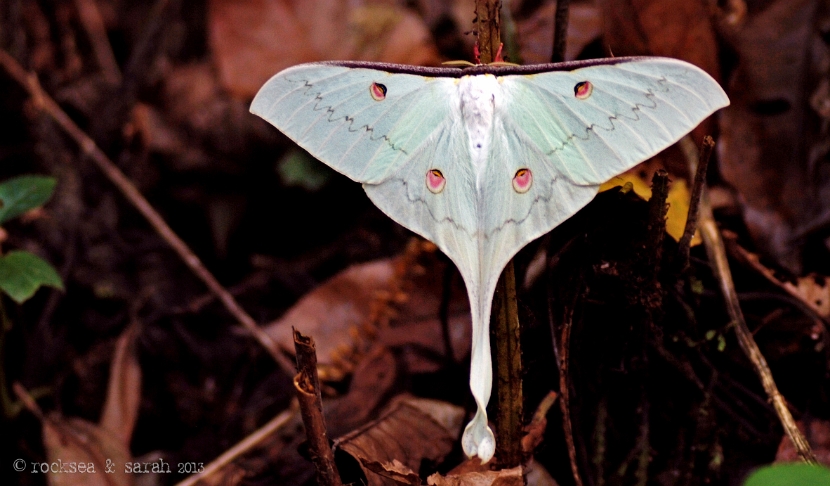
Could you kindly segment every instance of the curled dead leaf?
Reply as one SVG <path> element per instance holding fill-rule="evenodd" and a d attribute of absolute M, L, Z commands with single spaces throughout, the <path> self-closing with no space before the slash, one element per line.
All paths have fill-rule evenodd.
<path fill-rule="evenodd" d="M 448 474 L 447 476 L 443 476 L 437 473 L 432 475 L 427 478 L 427 484 L 435 486 L 525 486 L 525 481 L 523 474 L 523 468 L 520 466 L 515 468 L 496 471 L 478 471 L 465 473 L 458 475 Z"/>
<path fill-rule="evenodd" d="M 401 397 L 390 404 L 377 420 L 370 422 L 353 432 L 335 440 L 335 447 L 351 455 L 361 464 L 370 486 L 385 484 L 390 475 L 408 477 L 401 465 L 410 471 L 417 471 L 425 460 L 433 464 L 440 463 L 453 448 L 460 433 L 464 412 L 462 408 L 440 401 L 407 397 Z M 393 464 L 397 460 L 399 473 L 390 473 L 384 465 Z"/>
<path fill-rule="evenodd" d="M 129 445 L 122 442 L 120 438 L 102 427 L 78 418 L 64 418 L 56 413 L 52 413 L 42 423 L 42 435 L 48 463 L 58 465 L 56 473 L 47 475 L 49 486 L 71 486 L 82 484 L 93 486 L 132 486 L 134 475 L 125 473 L 125 465 L 131 461 Z"/>

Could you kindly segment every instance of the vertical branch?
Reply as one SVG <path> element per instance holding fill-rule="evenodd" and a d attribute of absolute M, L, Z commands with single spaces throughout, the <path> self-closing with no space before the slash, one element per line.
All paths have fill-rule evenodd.
<path fill-rule="evenodd" d="M 678 245 L 678 269 L 682 272 L 688 267 L 689 263 L 691 241 L 697 229 L 701 194 L 705 183 L 707 169 L 714 146 L 714 141 L 710 135 L 704 137 L 698 161 L 696 168 L 689 170 L 694 172 L 694 178 L 689 207 L 686 223 L 683 234 Z"/>
<path fill-rule="evenodd" d="M 523 459 L 521 446 L 523 410 L 522 369 L 520 339 L 520 326 L 517 313 L 514 266 L 512 261 L 507 264 L 501 276 L 494 298 L 493 313 L 496 319 L 495 325 L 497 396 L 498 405 L 496 458 L 500 467 L 507 469 L 519 466 Z"/>
<path fill-rule="evenodd" d="M 666 229 L 666 219 L 668 207 L 666 202 L 668 195 L 668 174 L 665 170 L 661 169 L 656 171 L 652 179 L 652 193 L 649 203 L 649 207 L 647 243 L 648 247 L 646 256 L 648 266 L 655 271 L 650 277 L 656 280 L 660 262 L 662 245 Z"/>
<path fill-rule="evenodd" d="M 499 465 L 504 468 L 511 468 L 520 465 L 522 461 L 521 439 L 522 427 L 522 403 L 523 399 L 521 377 L 522 373 L 520 339 L 520 327 L 517 313 L 514 266 L 512 261 L 506 265 L 497 285 L 490 327 L 495 329 L 495 353 L 497 395 L 499 404 L 497 415 L 497 423 L 498 437 L 496 455 Z M 500 35 L 500 0 L 476 0 L 476 18 L 478 35 L 479 61 L 484 64 L 493 62 L 501 46 Z"/>
<path fill-rule="evenodd" d="M 569 17 L 569 8 L 570 0 L 557 0 L 555 16 L 555 26 L 552 57 L 550 62 L 561 62 L 565 60 L 565 55 L 567 44 L 567 33 Z"/>
<path fill-rule="evenodd" d="M 294 377 L 294 385 L 299 401 L 302 418 L 306 431 L 310 454 L 317 471 L 318 484 L 322 486 L 342 486 L 339 473 L 334 461 L 334 455 L 329 442 L 322 410 L 322 401 L 318 376 L 316 350 L 313 339 L 303 335 L 295 329 L 293 331 L 298 374 Z"/>
<path fill-rule="evenodd" d="M 575 486 L 582 486 L 582 481 L 579 472 L 578 466 L 570 413 L 569 374 L 568 370 L 569 362 L 569 355 L 570 337 L 574 310 L 579 293 L 578 289 L 574 296 L 574 300 L 569 308 L 565 309 L 565 317 L 562 330 L 559 367 L 560 371 L 560 408 L 562 415 L 563 428 L 568 450 L 569 458 Z"/>
<path fill-rule="evenodd" d="M 641 420 L 636 449 L 640 449 L 637 458 L 637 466 L 635 472 L 636 486 L 646 486 L 648 481 L 648 467 L 651 460 L 650 454 L 651 450 L 649 436 L 649 404 L 644 389 L 641 395 Z"/>
<path fill-rule="evenodd" d="M 607 434 L 608 410 L 607 397 L 604 396 L 599 402 L 596 417 L 596 421 L 594 435 L 594 444 L 595 454 L 592 462 L 595 468 L 596 486 L 605 486 L 605 463 L 607 459 L 606 453 L 607 449 Z"/>
<path fill-rule="evenodd" d="M 478 37 L 479 61 L 483 64 L 487 64 L 493 62 L 501 44 L 500 35 L 500 0 L 476 0 L 475 20 L 474 21 L 477 25 L 476 29 Z"/>
<path fill-rule="evenodd" d="M 704 188 L 701 199 L 700 210 L 700 228 L 713 272 L 719 282 L 729 315 L 740 345 L 742 349 L 752 364 L 762 383 L 763 387 L 777 414 L 787 435 L 804 461 L 815 464 L 817 460 L 804 436 L 798 428 L 787 406 L 786 401 L 778 389 L 768 364 L 755 341 L 742 313 L 729 266 L 722 237 L 713 216 L 707 193 Z M 691 165 L 697 160 L 697 150 L 690 138 L 686 136 L 680 143 Z"/>

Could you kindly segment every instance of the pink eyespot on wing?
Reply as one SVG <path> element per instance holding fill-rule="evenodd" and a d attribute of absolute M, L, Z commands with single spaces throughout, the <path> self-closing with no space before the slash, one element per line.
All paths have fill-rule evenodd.
<path fill-rule="evenodd" d="M 526 168 L 518 170 L 515 175 L 512 181 L 513 189 L 518 193 L 526 193 L 530 188 L 532 184 L 532 174 L 530 170 Z"/>
<path fill-rule="evenodd" d="M 588 81 L 584 81 L 577 83 L 574 87 L 574 93 L 576 98 L 582 100 L 587 99 L 591 94 L 593 89 L 593 85 Z"/>
<path fill-rule="evenodd" d="M 378 83 L 372 83 L 370 86 L 370 93 L 373 99 L 377 101 L 382 101 L 386 98 L 387 89 L 385 85 Z"/>
<path fill-rule="evenodd" d="M 430 192 L 437 194 L 441 192 L 445 188 L 446 180 L 441 171 L 436 169 L 432 169 L 427 171 L 426 178 L 426 185 Z"/>

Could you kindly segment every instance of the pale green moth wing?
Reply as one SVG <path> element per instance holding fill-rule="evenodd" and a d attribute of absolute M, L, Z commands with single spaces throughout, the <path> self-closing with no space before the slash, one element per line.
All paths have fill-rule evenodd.
<path fill-rule="evenodd" d="M 601 184 L 673 144 L 716 110 L 729 104 L 729 100 L 719 85 L 703 70 L 682 61 L 663 58 L 641 58 L 633 62 L 586 67 L 568 72 L 552 72 L 523 76 L 507 76 L 501 84 L 513 99 L 505 102 L 506 118 L 525 134 L 557 169 L 563 175 L 576 184 Z M 590 91 L 580 98 L 574 94 L 575 85 L 590 82 Z"/>
<path fill-rule="evenodd" d="M 405 74 L 394 74 L 373 69 L 356 69 L 330 64 L 319 63 L 294 66 L 279 73 L 266 83 L 257 94 L 251 106 L 251 112 L 270 122 L 315 157 L 357 182 L 370 183 L 380 182 L 409 159 L 411 154 L 448 118 L 449 101 L 445 93 L 452 80 Z"/>
<path fill-rule="evenodd" d="M 353 62 L 305 64 L 281 72 L 266 83 L 253 102 L 251 111 L 265 118 L 317 158 L 363 185 L 370 199 L 395 221 L 434 242 L 458 267 L 464 279 L 471 305 L 473 332 L 470 386 L 478 408 L 461 441 L 466 454 L 488 462 L 495 452 L 495 439 L 487 424 L 486 408 L 492 384 L 488 329 L 491 303 L 497 279 L 507 262 L 527 243 L 547 232 L 578 211 L 594 197 L 600 184 L 673 144 L 715 110 L 729 103 L 719 85 L 700 69 L 678 60 L 658 58 L 616 58 L 583 62 L 515 67 L 476 66 L 464 70 Z"/>

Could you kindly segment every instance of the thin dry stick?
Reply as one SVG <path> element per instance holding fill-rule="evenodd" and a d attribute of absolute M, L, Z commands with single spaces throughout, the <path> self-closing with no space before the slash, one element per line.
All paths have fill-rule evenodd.
<path fill-rule="evenodd" d="M 145 218 L 156 231 L 172 248 L 197 277 L 216 295 L 230 313 L 262 344 L 272 357 L 286 369 L 291 369 L 293 365 L 280 353 L 275 343 L 240 306 L 229 292 L 221 285 L 184 241 L 180 239 L 118 167 L 106 156 L 89 136 L 83 132 L 41 87 L 35 75 L 25 71 L 19 63 L 4 50 L 0 50 L 0 64 L 32 97 L 34 106 L 47 114 L 80 146 L 82 154 L 88 157 L 121 192 L 125 197 Z"/>
<path fill-rule="evenodd" d="M 316 467 L 318 484 L 322 486 L 341 486 L 342 482 L 334 460 L 334 455 L 329 442 L 322 407 L 322 401 L 318 375 L 316 351 L 313 339 L 303 335 L 297 330 L 292 328 L 294 340 L 298 374 L 294 377 L 294 385 L 297 396 L 309 446 L 309 451 L 312 460 Z"/>
<path fill-rule="evenodd" d="M 522 370 L 520 340 L 521 330 L 517 313 L 514 266 L 512 259 L 504 269 L 497 284 L 490 327 L 495 330 L 495 355 L 497 398 L 499 405 L 496 418 L 498 435 L 496 447 L 496 456 L 499 467 L 507 469 L 519 466 L 522 461 L 521 441 L 523 416 Z M 495 57 L 501 46 L 500 33 L 500 0 L 477 0 L 476 5 L 476 19 L 478 26 L 479 61 L 484 64 L 496 61 Z"/>
<path fill-rule="evenodd" d="M 479 52 L 479 61 L 483 64 L 488 64 L 495 61 L 495 57 L 501 45 L 500 34 L 500 0 L 476 0 L 476 16 L 474 22 L 478 24 L 475 28 L 477 32 L 477 41 Z"/>
<path fill-rule="evenodd" d="M 779 391 L 769 367 L 744 319 L 732 278 L 723 241 L 713 215 L 707 192 L 704 187 L 701 198 L 700 211 L 700 229 L 715 276 L 719 281 L 728 312 L 736 333 L 740 346 L 753 365 L 786 433 L 792 442 L 801 458 L 807 463 L 818 463 L 809 444 L 797 426 L 788 408 L 785 400 Z M 691 169 L 697 162 L 697 148 L 688 136 L 681 139 L 681 147 L 685 153 Z"/>
<path fill-rule="evenodd" d="M 651 449 L 649 435 L 649 404 L 644 389 L 641 396 L 641 421 L 639 429 L 639 434 L 636 447 L 639 451 L 637 458 L 637 466 L 634 475 L 637 481 L 634 486 L 646 486 L 648 479 L 648 468 L 651 458 Z"/>
<path fill-rule="evenodd" d="M 550 391 L 541 401 L 537 407 L 529 424 L 524 428 L 525 436 L 521 438 L 522 452 L 529 455 L 533 453 L 537 446 L 543 441 L 545 429 L 547 428 L 547 414 L 558 398 L 559 394 L 554 391 Z"/>
<path fill-rule="evenodd" d="M 568 372 L 569 356 L 570 336 L 576 298 L 579 294 L 578 290 L 575 296 L 574 301 L 567 310 L 563 325 L 559 356 L 560 356 L 559 370 L 560 384 L 560 407 L 562 415 L 563 428 L 568 450 L 569 458 L 575 486 L 582 486 L 582 481 L 579 473 L 570 412 L 569 376 Z"/>
<path fill-rule="evenodd" d="M 95 1 L 91 0 L 75 0 L 75 4 L 79 15 L 80 20 L 88 34 L 91 45 L 99 66 L 103 73 L 106 80 L 113 84 L 117 84 L 121 82 L 121 73 L 117 63 L 108 39 L 103 19 Z"/>
<path fill-rule="evenodd" d="M 678 247 L 679 263 L 678 267 L 680 271 L 684 271 L 689 265 L 690 251 L 691 242 L 697 229 L 701 194 L 705 183 L 706 175 L 710 157 L 714 147 L 714 140 L 708 135 L 703 138 L 702 148 L 700 153 L 699 162 L 694 172 L 694 178 L 686 224 L 685 225 L 684 232 L 679 242 Z"/>
<path fill-rule="evenodd" d="M 288 423 L 298 410 L 297 404 L 295 401 L 290 408 L 284 411 L 272 419 L 261 427 L 208 464 L 207 464 L 202 472 L 195 474 L 180 482 L 175 486 L 193 486 L 199 481 L 207 478 L 213 475 L 229 464 L 237 458 L 240 457 L 259 445 L 268 437 Z"/>
<path fill-rule="evenodd" d="M 567 38 L 567 33 L 569 18 L 569 8 L 570 0 L 557 0 L 555 16 L 555 27 L 552 56 L 551 61 L 555 63 L 564 61 L 565 57 Z"/>
<path fill-rule="evenodd" d="M 659 283 L 657 282 L 660 262 L 662 255 L 662 245 L 666 229 L 666 218 L 668 209 L 667 200 L 669 189 L 669 181 L 668 174 L 664 169 L 659 169 L 654 174 L 652 180 L 652 195 L 649 201 L 649 210 L 647 230 L 647 247 L 646 260 L 651 270 L 649 291 L 662 300 Z M 659 301 L 655 301 L 654 306 L 649 306 L 650 326 L 654 326 L 654 313 L 660 306 Z"/>
<path fill-rule="evenodd" d="M 495 322 L 493 324 L 496 335 L 496 369 L 498 410 L 497 419 L 497 443 L 496 456 L 499 468 L 508 469 L 521 465 L 523 458 L 521 443 L 522 435 L 523 403 L 521 348 L 520 338 L 521 330 L 517 310 L 514 264 L 511 259 L 501 276 L 494 299 L 493 309 Z"/>

